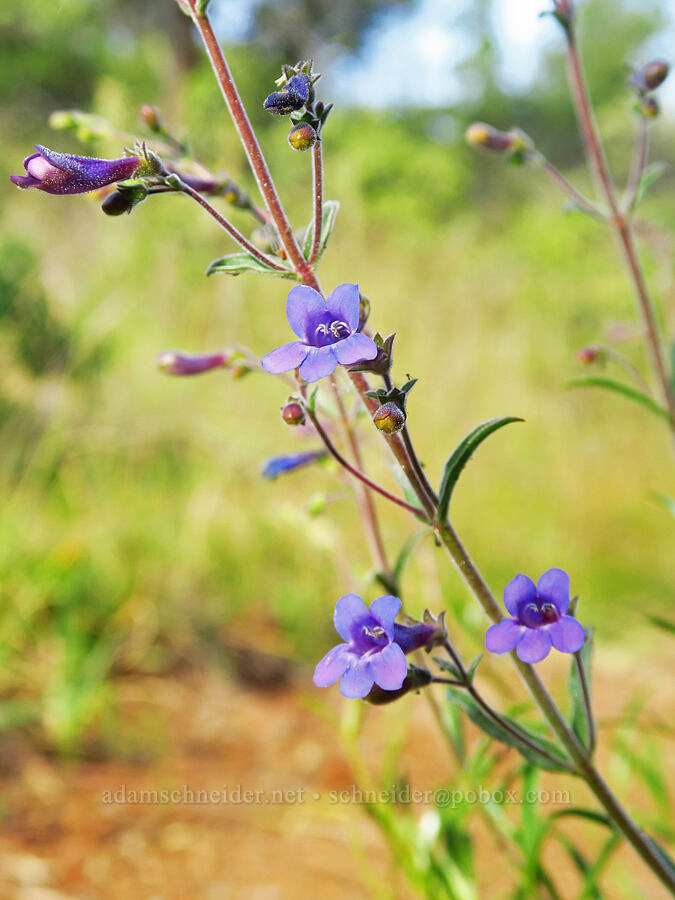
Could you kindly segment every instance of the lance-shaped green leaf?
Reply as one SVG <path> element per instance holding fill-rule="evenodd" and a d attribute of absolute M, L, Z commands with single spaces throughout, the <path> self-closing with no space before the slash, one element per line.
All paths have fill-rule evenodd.
<path fill-rule="evenodd" d="M 591 662 L 593 651 L 593 636 L 592 629 L 587 629 L 586 640 L 581 650 L 574 654 L 572 659 L 568 683 L 568 689 L 571 701 L 570 722 L 575 733 L 584 746 L 592 753 L 595 745 L 595 732 L 593 727 L 590 690 L 591 682 Z"/>
<path fill-rule="evenodd" d="M 605 376 L 583 376 L 569 380 L 566 385 L 567 388 L 588 387 L 600 387 L 616 392 L 640 404 L 658 417 L 669 421 L 669 413 L 649 396 L 633 387 Z"/>
<path fill-rule="evenodd" d="M 636 193 L 635 203 L 636 207 L 639 204 L 655 182 L 667 171 L 668 166 L 662 161 L 655 161 L 645 168 L 641 176 Z"/>
<path fill-rule="evenodd" d="M 446 520 L 453 490 L 462 471 L 473 454 L 483 441 L 495 431 L 512 422 L 523 422 L 522 418 L 509 416 L 497 418 L 482 423 L 472 430 L 460 443 L 446 462 L 439 490 L 439 499 L 437 511 L 437 520 L 442 523 Z"/>
<path fill-rule="evenodd" d="M 270 259 L 269 265 L 246 252 L 236 252 L 224 256 L 212 262 L 205 273 L 209 276 L 218 273 L 225 273 L 235 276 L 249 272 L 265 275 L 268 275 L 296 280 L 297 276 L 291 269 L 285 268 L 281 270 L 277 267 L 280 265 L 279 261 Z"/>
<path fill-rule="evenodd" d="M 338 201 L 328 200 L 323 203 L 322 210 L 322 217 L 321 230 L 318 250 L 315 262 L 318 262 L 325 250 L 335 225 L 336 220 L 340 205 Z M 303 245 L 303 253 L 306 260 L 310 257 L 313 244 L 314 232 L 314 222 L 312 221 L 305 230 Z"/>
<path fill-rule="evenodd" d="M 448 699 L 462 709 L 473 723 L 491 737 L 518 750 L 529 762 L 538 767 L 552 771 L 570 771 L 571 765 L 556 745 L 504 715 L 499 714 L 509 727 L 505 727 L 484 712 L 470 695 L 461 689 L 450 687 L 447 691 Z M 529 742 L 535 743 L 541 749 L 540 753 Z"/>

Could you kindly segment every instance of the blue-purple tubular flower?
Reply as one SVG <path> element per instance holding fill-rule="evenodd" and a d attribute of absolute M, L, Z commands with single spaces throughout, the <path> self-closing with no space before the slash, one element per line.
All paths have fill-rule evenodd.
<path fill-rule="evenodd" d="M 366 697 L 374 684 L 385 690 L 399 690 L 403 684 L 407 673 L 407 664 L 404 651 L 394 640 L 394 621 L 401 607 L 401 600 L 391 595 L 384 595 L 374 600 L 368 610 L 360 597 L 351 593 L 340 598 L 336 605 L 334 616 L 335 628 L 344 641 L 332 649 L 316 666 L 313 681 L 319 687 L 328 687 L 340 678 L 340 691 L 343 696 L 353 699 Z"/>
<path fill-rule="evenodd" d="M 527 576 L 519 574 L 504 588 L 504 604 L 512 617 L 491 626 L 486 633 L 486 648 L 493 653 L 505 653 L 515 649 L 519 658 L 526 663 L 535 663 L 545 658 L 553 647 L 561 652 L 574 653 L 582 648 L 585 638 L 584 628 L 575 618 L 567 614 L 570 601 L 570 579 L 566 572 L 558 568 L 551 568 L 540 577 L 537 585 Z"/>
<path fill-rule="evenodd" d="M 326 455 L 325 451 L 315 451 L 310 452 L 273 457 L 266 461 L 261 472 L 263 478 L 270 480 L 274 480 L 279 476 L 303 467 L 325 457 Z"/>
<path fill-rule="evenodd" d="M 136 156 L 128 156 L 112 160 L 76 156 L 56 152 L 37 144 L 36 152 L 24 160 L 26 176 L 14 175 L 10 176 L 11 181 L 19 187 L 25 189 L 34 187 L 51 194 L 74 194 L 90 192 L 115 182 L 122 181 L 133 176 L 139 167 L 141 160 Z"/>
<path fill-rule="evenodd" d="M 372 339 L 358 332 L 360 299 L 358 284 L 345 283 L 335 288 L 325 301 L 318 292 L 307 286 L 297 286 L 290 291 L 287 301 L 287 316 L 289 323 L 299 340 L 286 344 L 268 353 L 261 361 L 262 368 L 270 374 L 280 374 L 299 367 L 299 374 L 306 382 L 314 382 L 333 373 L 338 364 L 349 365 L 365 360 L 375 359 L 378 348 Z"/>

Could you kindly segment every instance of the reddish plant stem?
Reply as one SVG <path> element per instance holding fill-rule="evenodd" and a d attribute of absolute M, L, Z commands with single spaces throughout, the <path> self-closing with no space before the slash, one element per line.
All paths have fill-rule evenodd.
<path fill-rule="evenodd" d="M 328 451 L 341 466 L 370 489 L 418 517 L 422 515 L 420 510 L 385 489 L 373 481 L 361 471 L 348 462 L 337 449 L 316 416 L 307 409 L 307 413 L 318 434 Z"/>
<path fill-rule="evenodd" d="M 605 217 L 600 210 L 579 191 L 569 181 L 552 163 L 538 151 L 534 151 L 534 159 L 552 179 L 561 190 L 580 208 L 597 220 L 606 221 Z"/>
<path fill-rule="evenodd" d="M 314 266 L 317 259 L 320 244 L 322 223 L 323 197 L 323 165 L 322 142 L 320 136 L 318 136 L 312 148 L 313 190 L 313 211 L 314 215 L 313 236 L 312 246 L 308 262 L 309 266 Z"/>
<path fill-rule="evenodd" d="M 214 207 L 209 203 L 203 195 L 181 180 L 181 191 L 200 205 L 244 250 L 267 266 L 281 272 L 288 272 L 286 268 L 278 264 L 264 254 L 257 248 L 226 218 Z"/>
<path fill-rule="evenodd" d="M 671 426 L 675 431 L 675 397 L 671 390 L 657 321 L 635 244 L 631 223 L 619 207 L 614 186 L 605 156 L 591 105 L 581 60 L 572 27 L 564 31 L 567 37 L 568 67 L 572 94 L 590 167 L 597 185 L 611 211 L 611 224 L 617 237 L 621 253 L 634 289 L 643 324 L 648 351 L 654 375 L 662 398 L 670 415 Z"/>
<path fill-rule="evenodd" d="M 196 0 L 189 0 L 193 18 L 210 60 L 229 111 L 244 148 L 262 196 L 279 233 L 279 237 L 288 257 L 298 274 L 303 278 L 311 272 L 302 254 L 277 192 L 268 167 L 242 102 L 221 48 L 207 15 L 199 15 L 196 8 Z"/>
<path fill-rule="evenodd" d="M 366 526 L 366 533 L 370 541 L 372 554 L 382 575 L 390 578 L 392 574 L 390 568 L 373 498 L 368 487 L 360 482 L 357 486 L 357 497 L 362 517 Z M 331 386 L 344 432 L 346 436 L 356 468 L 364 474 L 364 467 L 357 436 L 349 421 L 339 388 L 334 377 L 331 377 Z"/>

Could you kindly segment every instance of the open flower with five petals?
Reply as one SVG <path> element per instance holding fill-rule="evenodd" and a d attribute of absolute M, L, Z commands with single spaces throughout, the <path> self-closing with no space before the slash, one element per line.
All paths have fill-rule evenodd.
<path fill-rule="evenodd" d="M 486 633 L 486 648 L 493 653 L 505 653 L 515 649 L 519 658 L 526 663 L 535 663 L 545 658 L 553 647 L 561 652 L 574 653 L 580 650 L 585 640 L 584 628 L 575 618 L 567 614 L 570 601 L 570 577 L 563 569 L 551 568 L 541 576 L 536 586 L 529 577 L 519 573 L 504 589 L 504 604 L 512 617 L 491 626 Z"/>
<path fill-rule="evenodd" d="M 317 687 L 328 687 L 340 678 L 340 691 L 343 696 L 354 699 L 366 697 L 375 683 L 384 690 L 397 690 L 401 688 L 407 673 L 407 663 L 404 651 L 395 640 L 395 628 L 394 621 L 401 607 L 401 601 L 390 594 L 376 598 L 367 610 L 364 602 L 358 595 L 351 593 L 340 598 L 336 605 L 334 616 L 335 629 L 345 642 L 335 647 L 317 664 L 313 679 Z"/>
<path fill-rule="evenodd" d="M 286 312 L 290 326 L 299 339 L 284 345 L 268 353 L 261 361 L 262 368 L 270 374 L 280 374 L 299 367 L 299 375 L 307 382 L 314 382 L 333 373 L 338 364 L 347 365 L 376 358 L 378 348 L 372 339 L 358 331 L 360 299 L 358 284 L 345 283 L 335 288 L 325 300 L 316 290 L 304 285 L 293 288 L 288 295 Z"/>

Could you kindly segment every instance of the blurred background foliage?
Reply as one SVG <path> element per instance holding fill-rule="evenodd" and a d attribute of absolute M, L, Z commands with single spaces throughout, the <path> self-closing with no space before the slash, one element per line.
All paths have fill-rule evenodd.
<path fill-rule="evenodd" d="M 0 491 L 0 729 L 26 728 L 35 740 L 63 752 L 122 752 L 115 709 L 115 679 L 137 672 L 161 673 L 210 661 L 219 666 L 230 645 L 254 645 L 312 664 L 332 642 L 331 609 L 345 589 L 377 590 L 348 497 L 328 465 L 265 484 L 258 473 L 268 456 L 313 445 L 282 425 L 277 411 L 287 395 L 278 381 L 254 374 L 237 381 L 222 372 L 183 381 L 158 375 L 154 356 L 167 347 L 204 352 L 237 341 L 262 354 L 285 339 L 284 284 L 273 279 L 202 277 L 208 261 L 233 247 L 185 198 L 156 197 L 123 220 L 103 217 L 96 198 L 58 198 L 17 191 L 5 177 L 0 184 Z M 288 149 L 284 124 L 264 115 L 261 107 L 281 64 L 311 53 L 338 105 L 325 133 L 328 196 L 342 203 L 334 238 L 321 268 L 325 287 L 356 279 L 373 302 L 373 327 L 398 332 L 395 375 L 421 378 L 410 400 L 410 423 L 433 481 L 452 447 L 476 423 L 497 414 L 518 414 L 528 421 L 484 446 L 457 491 L 455 517 L 466 542 L 496 591 L 518 570 L 535 576 L 553 564 L 569 569 L 586 621 L 599 626 L 601 644 L 618 649 L 660 646 L 643 614 L 663 615 L 672 597 L 672 521 L 649 492 L 673 492 L 668 443 L 657 422 L 612 395 L 565 392 L 564 381 L 579 371 L 573 352 L 625 322 L 623 350 L 642 365 L 632 300 L 608 234 L 579 214 L 562 212 L 562 201 L 538 172 L 514 168 L 464 147 L 462 131 L 475 117 L 505 128 L 517 123 L 585 188 L 588 184 L 564 77 L 561 40 L 544 58 L 536 82 L 526 91 L 506 90 L 497 75 L 498 48 L 487 0 L 458 11 L 458 22 L 475 40 L 476 52 L 454 72 L 466 90 L 451 108 L 426 108 L 408 71 L 413 101 L 402 109 L 356 109 L 340 88 L 340 65 L 365 46 L 387 3 L 308 1 L 255 4 L 244 38 L 228 49 L 233 70 L 295 223 L 302 228 L 310 216 L 309 159 Z M 49 129 L 48 115 L 55 108 L 80 108 L 104 116 L 125 132 L 137 132 L 140 104 L 155 103 L 203 162 L 254 189 L 215 84 L 185 18 L 172 2 L 62 0 L 56 13 L 46 0 L 26 0 L 0 9 L 0 78 L 9 101 L 0 112 L 0 143 L 5 173 L 17 172 L 34 143 L 99 155 L 118 155 L 122 141 L 76 141 Z M 593 94 L 616 173 L 627 173 L 633 128 L 625 65 L 664 24 L 667 3 L 593 0 L 583 12 L 582 33 Z M 459 581 L 430 543 L 423 542 L 405 577 L 405 600 L 411 613 L 448 604 L 468 656 L 481 646 L 484 623 Z M 645 262 L 664 308 L 672 307 L 673 176 L 669 172 L 644 205 Z M 383 507 L 384 530 L 394 554 L 411 530 L 405 515 Z M 653 158 L 672 160 L 674 123 L 665 117 L 654 126 Z M 367 427 L 369 464 L 393 485 Z M 228 45 L 227 6 L 214 1 L 224 42 Z"/>

